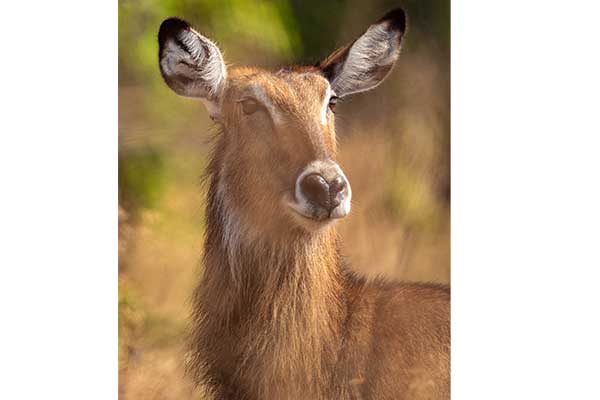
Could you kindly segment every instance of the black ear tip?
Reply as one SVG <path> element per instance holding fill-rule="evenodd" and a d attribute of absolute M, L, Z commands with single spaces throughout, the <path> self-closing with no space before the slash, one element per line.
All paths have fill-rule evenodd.
<path fill-rule="evenodd" d="M 159 31 L 159 42 L 162 43 L 169 37 L 176 35 L 183 30 L 189 29 L 190 25 L 185 21 L 179 18 L 173 17 L 167 19 L 162 22 Z"/>
<path fill-rule="evenodd" d="M 377 23 L 388 22 L 391 28 L 395 29 L 403 33 L 406 28 L 406 14 L 402 8 L 396 8 L 386 13 Z"/>

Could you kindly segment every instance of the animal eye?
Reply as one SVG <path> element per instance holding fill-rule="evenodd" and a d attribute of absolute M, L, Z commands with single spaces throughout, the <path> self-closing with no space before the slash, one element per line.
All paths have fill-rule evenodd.
<path fill-rule="evenodd" d="M 329 107 L 332 112 L 335 112 L 335 107 L 338 101 L 338 97 L 336 96 L 331 96 L 331 97 L 329 100 Z"/>
<path fill-rule="evenodd" d="M 255 113 L 260 107 L 259 103 L 256 100 L 248 98 L 250 99 L 245 99 L 241 101 L 242 109 L 244 113 L 244 114 L 249 115 Z"/>

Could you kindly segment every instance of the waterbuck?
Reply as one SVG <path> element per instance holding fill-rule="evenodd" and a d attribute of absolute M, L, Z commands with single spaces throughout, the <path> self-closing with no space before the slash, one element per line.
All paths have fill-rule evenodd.
<path fill-rule="evenodd" d="M 368 281 L 349 273 L 339 252 L 335 223 L 350 213 L 352 192 L 350 184 L 336 160 L 336 138 L 333 112 L 338 98 L 375 88 L 390 72 L 399 55 L 406 24 L 405 13 L 397 8 L 369 27 L 363 35 L 349 45 L 338 50 L 316 66 L 284 68 L 275 72 L 255 68 L 227 67 L 217 46 L 179 18 L 166 19 L 159 30 L 159 64 L 164 81 L 179 95 L 200 99 L 220 128 L 207 171 L 209 185 L 207 201 L 203 276 L 195 292 L 189 364 L 192 376 L 218 399 L 449 399 L 449 288 L 441 285 Z"/>

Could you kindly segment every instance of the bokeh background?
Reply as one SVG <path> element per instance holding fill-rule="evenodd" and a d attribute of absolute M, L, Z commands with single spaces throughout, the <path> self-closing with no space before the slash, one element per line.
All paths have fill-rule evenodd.
<path fill-rule="evenodd" d="M 215 128 L 200 102 L 176 96 L 163 82 L 157 65 L 157 34 L 160 23 L 168 16 L 179 16 L 190 22 L 195 28 L 218 43 L 228 64 L 273 67 L 292 64 L 313 64 L 356 37 L 391 8 L 402 6 L 409 16 L 409 28 L 398 64 L 386 81 L 375 90 L 347 98 L 336 108 L 336 122 L 340 145 L 340 162 L 353 187 L 353 212 L 338 225 L 343 239 L 343 250 L 355 270 L 369 276 L 381 275 L 396 279 L 449 283 L 450 271 L 450 5 L 448 0 L 363 1 L 357 0 L 276 0 L 272 1 L 220 0 L 119 0 L 119 393 L 121 399 L 171 399 L 206 398 L 200 389 L 194 389 L 183 373 L 184 343 L 191 290 L 202 272 L 201 260 L 204 225 L 204 189 L 200 179 L 207 161 L 208 139 Z"/>

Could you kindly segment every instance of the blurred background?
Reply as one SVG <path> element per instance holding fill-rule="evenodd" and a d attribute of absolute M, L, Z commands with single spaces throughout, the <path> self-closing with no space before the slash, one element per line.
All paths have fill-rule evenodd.
<path fill-rule="evenodd" d="M 204 224 L 204 188 L 200 182 L 207 160 L 208 138 L 215 128 L 200 102 L 176 96 L 163 82 L 158 67 L 157 31 L 163 18 L 179 15 L 219 45 L 228 64 L 274 68 L 290 64 L 314 64 L 340 46 L 353 40 L 391 8 L 402 6 L 408 14 L 408 30 L 398 64 L 386 81 L 376 90 L 348 97 L 336 109 L 336 125 L 340 146 L 340 162 L 353 187 L 353 211 L 347 219 L 338 224 L 343 240 L 343 250 L 355 270 L 367 275 L 414 281 L 450 282 L 450 4 L 448 0 L 363 1 L 357 0 L 276 0 L 272 1 L 220 0 L 119 0 L 119 396 L 123 399 L 204 399 L 200 389 L 194 389 L 183 373 L 185 333 L 192 289 L 200 275 Z"/>

